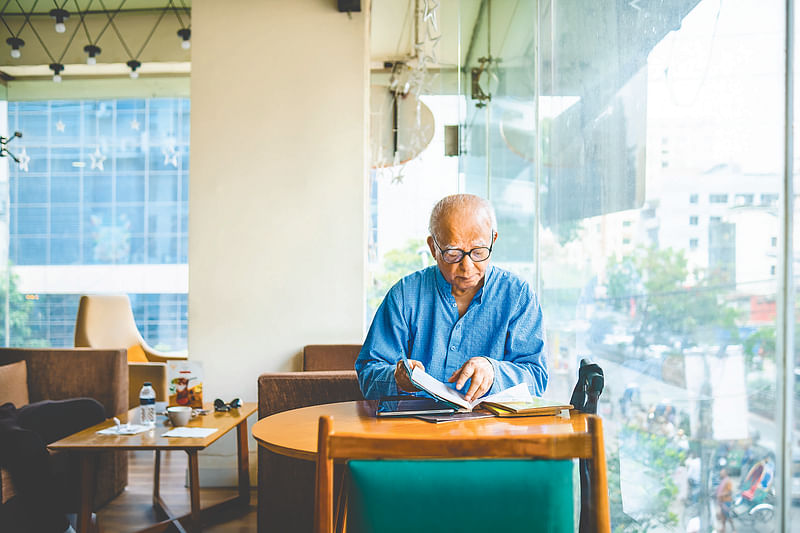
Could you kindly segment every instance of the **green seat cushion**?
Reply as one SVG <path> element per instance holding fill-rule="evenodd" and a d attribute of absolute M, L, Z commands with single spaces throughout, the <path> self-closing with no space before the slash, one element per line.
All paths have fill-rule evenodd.
<path fill-rule="evenodd" d="M 573 462 L 569 460 L 550 461 L 534 460 L 354 460 L 349 462 L 347 531 L 352 533 L 467 532 L 501 532 L 506 533 L 525 532 L 570 533 L 575 532 L 573 506 Z"/>

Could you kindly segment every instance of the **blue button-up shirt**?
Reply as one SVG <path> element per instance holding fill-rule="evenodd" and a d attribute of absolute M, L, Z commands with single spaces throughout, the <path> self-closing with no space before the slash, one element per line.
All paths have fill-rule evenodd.
<path fill-rule="evenodd" d="M 377 311 L 355 365 L 362 392 L 367 400 L 399 394 L 394 376 L 395 364 L 404 356 L 422 362 L 430 375 L 444 382 L 469 359 L 476 356 L 487 357 L 494 369 L 494 380 L 490 394 L 520 383 L 527 383 L 533 395 L 540 396 L 548 382 L 542 314 L 536 295 L 525 281 L 512 273 L 493 266 L 487 268 L 483 287 L 477 292 L 463 316 L 459 318 L 458 308 L 449 284 L 435 265 L 405 277 L 392 287 Z"/>

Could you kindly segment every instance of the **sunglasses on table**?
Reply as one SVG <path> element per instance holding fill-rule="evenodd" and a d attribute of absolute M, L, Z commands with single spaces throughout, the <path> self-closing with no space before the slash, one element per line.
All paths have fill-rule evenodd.
<path fill-rule="evenodd" d="M 241 407 L 241 402 L 239 398 L 234 399 L 228 403 L 225 403 L 222 399 L 217 398 L 214 402 L 214 410 L 217 412 L 225 412 L 229 411 L 233 409 L 237 409 Z"/>

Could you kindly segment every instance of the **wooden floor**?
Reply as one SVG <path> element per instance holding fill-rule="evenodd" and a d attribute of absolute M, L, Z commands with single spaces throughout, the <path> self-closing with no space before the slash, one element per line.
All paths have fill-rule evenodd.
<path fill-rule="evenodd" d="M 137 451 L 129 453 L 129 477 L 127 489 L 97 513 L 102 533 L 130 533 L 146 527 L 158 521 L 152 506 L 153 459 L 155 452 Z M 172 510 L 178 515 L 189 512 L 190 506 L 189 488 L 185 487 L 187 460 L 187 453 L 180 451 L 162 452 L 161 475 L 161 496 Z M 247 514 L 232 518 L 226 522 L 204 528 L 203 532 L 214 533 L 251 533 L 256 531 L 256 490 L 252 489 L 250 507 Z M 237 489 L 201 488 L 201 508 L 237 494 Z"/>

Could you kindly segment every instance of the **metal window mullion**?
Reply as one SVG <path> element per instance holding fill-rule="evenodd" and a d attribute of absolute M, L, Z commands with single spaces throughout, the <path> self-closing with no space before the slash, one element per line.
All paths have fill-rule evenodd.
<path fill-rule="evenodd" d="M 776 355 L 777 371 L 776 394 L 778 401 L 776 417 L 777 425 L 777 463 L 780 467 L 776 475 L 778 499 L 779 497 L 777 531 L 791 531 L 790 512 L 792 508 L 791 489 L 792 447 L 793 424 L 794 356 L 794 329 L 793 228 L 794 201 L 793 184 L 793 125 L 794 121 L 793 100 L 794 25 L 794 0 L 786 0 L 785 53 L 785 105 L 784 128 L 784 170 L 780 246 L 780 276 Z"/>

